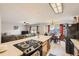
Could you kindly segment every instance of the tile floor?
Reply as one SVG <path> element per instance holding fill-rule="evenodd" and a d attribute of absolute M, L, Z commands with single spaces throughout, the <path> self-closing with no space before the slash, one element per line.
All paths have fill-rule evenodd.
<path fill-rule="evenodd" d="M 50 43 L 51 47 L 47 55 L 48 56 L 70 56 L 70 55 L 66 53 L 65 48 L 65 42 L 64 41 L 60 41 L 62 42 L 55 44 L 53 41 Z"/>

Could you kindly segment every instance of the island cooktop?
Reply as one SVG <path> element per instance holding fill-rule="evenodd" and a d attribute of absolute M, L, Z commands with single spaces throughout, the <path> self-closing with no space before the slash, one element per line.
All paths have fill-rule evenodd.
<path fill-rule="evenodd" d="M 24 53 L 27 54 L 35 50 L 41 46 L 42 42 L 35 40 L 32 39 L 24 42 L 23 42 L 15 44 L 14 46 L 20 50 Z"/>

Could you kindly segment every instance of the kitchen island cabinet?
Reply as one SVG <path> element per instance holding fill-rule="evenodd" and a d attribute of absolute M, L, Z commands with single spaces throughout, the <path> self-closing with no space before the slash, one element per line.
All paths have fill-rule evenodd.
<path fill-rule="evenodd" d="M 41 36 L 36 40 L 38 40 L 42 42 L 42 56 L 46 56 L 50 48 L 50 42 L 51 38 L 50 40 L 51 36 L 43 36 L 45 37 Z"/>
<path fill-rule="evenodd" d="M 42 47 L 42 55 L 45 56 L 46 56 L 50 48 L 50 44 L 48 39 L 47 41 L 43 42 Z"/>

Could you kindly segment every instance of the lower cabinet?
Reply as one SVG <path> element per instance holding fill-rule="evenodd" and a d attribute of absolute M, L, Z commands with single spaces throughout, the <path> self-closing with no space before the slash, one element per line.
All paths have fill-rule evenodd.
<path fill-rule="evenodd" d="M 46 56 L 50 48 L 50 45 L 48 40 L 46 41 L 42 44 L 42 55 L 45 56 Z"/>

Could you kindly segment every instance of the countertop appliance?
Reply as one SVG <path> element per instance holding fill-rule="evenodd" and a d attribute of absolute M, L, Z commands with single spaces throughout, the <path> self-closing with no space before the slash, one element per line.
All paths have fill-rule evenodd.
<path fill-rule="evenodd" d="M 30 40 L 16 44 L 14 46 L 19 49 L 23 52 L 23 55 L 28 56 L 34 55 L 38 56 L 42 55 L 42 45 L 41 47 L 42 42 L 35 40 L 32 39 Z"/>

